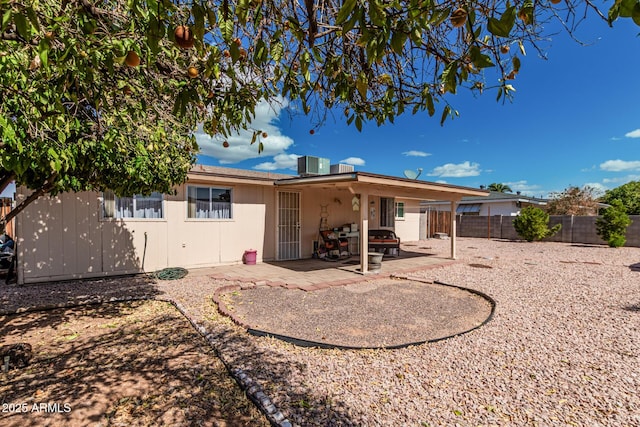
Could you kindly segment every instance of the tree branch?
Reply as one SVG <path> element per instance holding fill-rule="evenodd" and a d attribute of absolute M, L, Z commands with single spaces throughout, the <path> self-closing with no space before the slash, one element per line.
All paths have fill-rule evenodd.
<path fill-rule="evenodd" d="M 45 182 L 42 186 L 29 195 L 25 200 L 21 202 L 7 214 L 5 216 L 1 221 L 7 223 L 17 216 L 21 212 L 30 204 L 38 198 L 52 190 L 57 177 L 56 173 L 50 177 Z"/>

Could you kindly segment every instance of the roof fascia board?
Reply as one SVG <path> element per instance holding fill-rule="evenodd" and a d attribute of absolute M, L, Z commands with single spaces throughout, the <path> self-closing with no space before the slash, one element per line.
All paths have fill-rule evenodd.
<path fill-rule="evenodd" d="M 412 188 L 414 189 L 400 188 L 393 186 L 384 186 L 376 187 L 372 185 L 364 185 L 360 184 L 358 185 L 349 186 L 349 190 L 358 193 L 365 193 L 371 196 L 386 197 L 393 197 L 397 198 L 421 200 L 429 199 L 446 200 L 447 202 L 454 201 L 459 201 L 462 196 L 457 194 L 448 193 L 450 192 Z"/>
<path fill-rule="evenodd" d="M 246 177 L 222 175 L 214 175 L 206 173 L 192 173 L 194 172 L 188 174 L 186 184 L 205 183 L 222 183 L 243 184 L 267 186 L 273 186 L 275 180 L 256 177 Z"/>
<path fill-rule="evenodd" d="M 276 186 L 305 185 L 331 183 L 346 182 L 352 182 L 357 180 L 357 174 L 352 172 L 347 173 L 326 175 L 319 175 L 291 178 L 280 179 L 275 181 Z"/>
<path fill-rule="evenodd" d="M 487 197 L 490 193 L 485 190 L 477 190 L 472 188 L 455 186 L 444 184 L 431 183 L 424 181 L 412 180 L 393 177 L 387 177 L 380 175 L 362 173 L 358 173 L 358 182 L 383 185 L 391 185 L 395 187 L 402 187 L 412 189 L 428 190 L 443 193 L 458 193 L 461 197 L 466 196 L 474 196 Z"/>

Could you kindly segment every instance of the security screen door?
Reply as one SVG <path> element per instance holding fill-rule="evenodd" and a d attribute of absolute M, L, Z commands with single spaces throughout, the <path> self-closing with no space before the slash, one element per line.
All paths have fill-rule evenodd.
<path fill-rule="evenodd" d="M 300 258 L 300 193 L 294 192 L 278 192 L 278 249 L 277 260 L 291 260 Z"/>

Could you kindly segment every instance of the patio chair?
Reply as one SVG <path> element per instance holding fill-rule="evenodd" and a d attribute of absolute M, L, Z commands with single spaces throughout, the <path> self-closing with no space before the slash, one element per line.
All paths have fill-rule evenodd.
<path fill-rule="evenodd" d="M 349 243 L 347 238 L 342 238 L 338 237 L 337 233 L 331 230 L 321 230 L 320 233 L 327 253 L 331 254 L 337 252 L 337 257 L 345 256 L 349 256 Z"/>

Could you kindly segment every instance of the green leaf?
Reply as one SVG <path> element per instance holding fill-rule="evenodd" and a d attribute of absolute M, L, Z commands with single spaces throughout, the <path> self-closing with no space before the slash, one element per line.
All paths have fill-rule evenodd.
<path fill-rule="evenodd" d="M 367 96 L 368 86 L 367 80 L 365 75 L 362 72 L 358 78 L 356 82 L 356 87 L 359 93 L 363 100 L 366 100 Z"/>
<path fill-rule="evenodd" d="M 271 56 L 274 61 L 279 62 L 280 62 L 283 56 L 284 50 L 283 44 L 279 41 L 276 42 L 271 44 L 270 53 Z"/>
<path fill-rule="evenodd" d="M 38 32 L 40 31 L 40 27 L 38 19 L 34 10 L 32 7 L 26 7 L 27 15 L 33 26 Z"/>
<path fill-rule="evenodd" d="M 355 125 L 358 131 L 362 131 L 362 118 L 360 116 L 356 116 L 355 123 Z"/>
<path fill-rule="evenodd" d="M 391 40 L 391 47 L 393 51 L 399 55 L 403 53 L 403 51 L 404 45 L 408 37 L 408 35 L 403 32 L 399 31 L 394 31 Z"/>
<path fill-rule="evenodd" d="M 640 26 L 640 3 L 636 3 L 634 7 L 632 12 L 632 16 L 631 16 L 633 21 L 636 25 Z"/>
<path fill-rule="evenodd" d="M 435 113 L 435 108 L 433 98 L 434 97 L 430 94 L 432 93 L 427 93 L 426 98 L 427 109 L 429 116 L 431 116 L 432 117 Z"/>
<path fill-rule="evenodd" d="M 48 65 L 48 55 L 50 47 L 49 44 L 49 40 L 47 39 L 42 39 L 38 45 L 39 55 L 41 62 L 42 66 L 46 68 Z"/>
<path fill-rule="evenodd" d="M 489 17 L 487 24 L 487 30 L 496 36 L 501 37 L 508 37 L 511 29 L 503 25 L 501 21 L 493 17 Z"/>
<path fill-rule="evenodd" d="M 441 116 L 440 125 L 442 126 L 446 120 L 447 116 L 450 114 L 451 110 L 450 106 L 448 104 L 443 110 L 443 112 Z"/>
<path fill-rule="evenodd" d="M 2 17 L 2 25 L 0 29 L 0 31 L 4 31 L 12 17 L 13 16 L 12 11 L 13 10 L 9 9 L 5 11 Z"/>
<path fill-rule="evenodd" d="M 353 11 L 356 5 L 356 0 L 345 0 L 343 4 L 338 13 L 336 20 L 336 24 L 340 25 L 346 21 Z"/>
<path fill-rule="evenodd" d="M 205 18 L 205 11 L 203 7 L 199 4 L 194 2 L 194 4 L 191 11 L 193 16 L 195 25 L 194 25 L 193 29 L 196 40 L 203 40 L 205 30 L 204 26 Z"/>
<path fill-rule="evenodd" d="M 637 0 L 620 0 L 615 3 L 619 3 L 619 16 L 622 17 L 632 17 L 634 8 L 638 5 Z"/>
<path fill-rule="evenodd" d="M 515 72 L 519 72 L 521 64 L 521 63 L 520 59 L 516 56 L 515 55 L 512 59 L 513 68 Z"/>
<path fill-rule="evenodd" d="M 470 58 L 475 67 L 479 69 L 484 68 L 491 67 L 495 66 L 490 57 L 487 55 L 482 54 L 480 48 L 474 45 L 470 50 Z"/>
<path fill-rule="evenodd" d="M 254 54 L 254 63 L 259 64 L 266 62 L 267 56 L 267 48 L 265 42 L 261 39 L 259 39 L 256 44 Z"/>
<path fill-rule="evenodd" d="M 21 14 L 22 13 L 17 13 L 14 17 L 14 21 L 19 35 L 28 40 L 30 37 L 29 26 L 27 21 L 25 15 Z"/>
<path fill-rule="evenodd" d="M 230 43 L 232 39 L 233 35 L 234 26 L 232 20 L 225 20 L 221 17 L 219 20 L 219 26 L 220 32 L 225 42 Z"/>
<path fill-rule="evenodd" d="M 427 22 L 433 26 L 437 26 L 444 22 L 450 15 L 451 13 L 451 8 L 441 8 L 443 9 L 434 8 L 432 14 Z"/>
<path fill-rule="evenodd" d="M 508 37 L 515 23 L 516 14 L 514 6 L 509 6 L 505 11 L 499 19 L 491 17 L 488 20 L 487 27 L 488 31 L 496 36 L 501 37 Z"/>
<path fill-rule="evenodd" d="M 458 61 L 451 61 L 445 68 L 441 76 L 442 84 L 443 82 L 445 92 L 449 92 L 455 95 L 457 88 L 457 76 L 456 71 L 458 67 Z"/>

